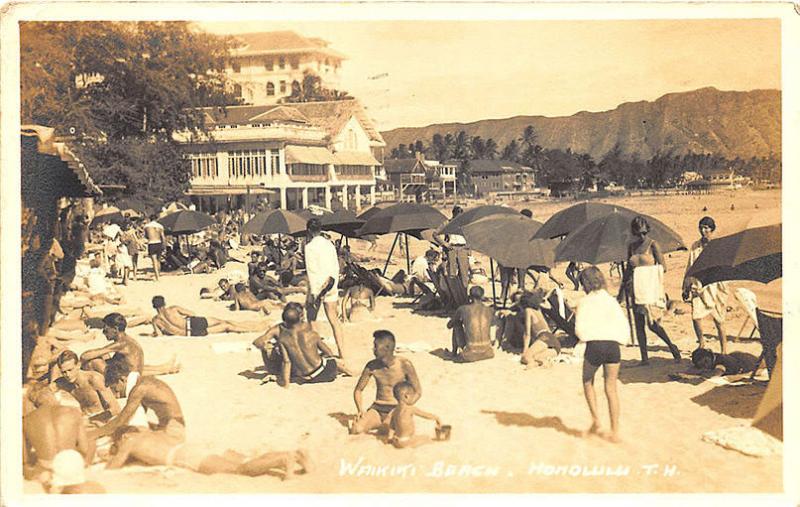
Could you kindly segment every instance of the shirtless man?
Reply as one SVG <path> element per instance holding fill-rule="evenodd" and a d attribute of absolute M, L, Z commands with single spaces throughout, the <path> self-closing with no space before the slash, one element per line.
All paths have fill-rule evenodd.
<path fill-rule="evenodd" d="M 375 305 L 375 296 L 373 290 L 363 285 L 357 285 L 348 288 L 345 292 L 343 297 L 341 306 L 342 320 L 348 322 L 358 322 L 364 320 L 374 311 Z"/>
<path fill-rule="evenodd" d="M 334 359 L 332 352 L 310 325 L 302 320 L 303 308 L 299 303 L 291 302 L 285 306 L 282 315 L 283 321 L 270 329 L 263 335 L 254 341 L 253 345 L 261 351 L 267 371 L 274 371 L 275 361 L 273 354 L 277 345 L 282 361 L 278 382 L 281 387 L 288 388 L 291 378 L 295 378 L 298 384 L 323 383 L 332 382 L 340 371 L 348 375 L 353 375 L 342 362 Z"/>
<path fill-rule="evenodd" d="M 470 303 L 459 307 L 447 325 L 448 328 L 453 330 L 452 335 L 452 355 L 458 362 L 473 362 L 493 358 L 494 354 L 491 344 L 491 335 L 490 330 L 494 315 L 493 310 L 482 303 L 484 292 L 483 288 L 479 286 L 474 286 L 469 290 Z"/>
<path fill-rule="evenodd" d="M 57 362 L 62 375 L 55 383 L 58 388 L 72 395 L 78 402 L 84 415 L 92 420 L 104 416 L 115 416 L 121 411 L 114 395 L 105 385 L 103 376 L 95 371 L 85 371 L 80 369 L 80 362 L 78 357 L 72 350 L 65 350 L 59 356 Z"/>
<path fill-rule="evenodd" d="M 233 293 L 234 295 L 234 302 L 233 309 L 236 311 L 244 310 L 262 312 L 266 315 L 269 315 L 270 311 L 268 307 L 270 303 L 265 300 L 258 300 L 253 293 L 249 290 L 245 284 L 240 282 L 235 284 Z"/>
<path fill-rule="evenodd" d="M 387 420 L 389 414 L 397 405 L 393 390 L 395 385 L 401 382 L 409 382 L 414 389 L 414 395 L 409 401 L 412 405 L 421 397 L 422 389 L 416 372 L 413 365 L 407 358 L 394 356 L 395 342 L 395 336 L 388 330 L 378 330 L 373 333 L 374 341 L 373 351 L 376 358 L 367 363 L 359 379 L 354 391 L 354 400 L 357 412 L 356 418 L 350 428 L 350 434 L 358 434 L 365 433 L 382 426 Z M 365 411 L 363 406 L 362 393 L 373 376 L 376 383 L 376 398 L 374 403 Z"/>
<path fill-rule="evenodd" d="M 281 289 L 277 280 L 267 274 L 267 268 L 265 263 L 260 263 L 255 269 L 248 279 L 250 291 L 260 300 L 267 299 L 277 299 L 284 303 L 286 302 L 285 294 Z"/>
<path fill-rule="evenodd" d="M 165 231 L 163 225 L 156 221 L 158 215 L 153 215 L 150 222 L 144 226 L 144 233 L 146 238 L 148 254 L 152 261 L 156 281 L 159 280 L 160 268 L 160 264 L 159 257 L 163 251 L 166 240 Z"/>
<path fill-rule="evenodd" d="M 264 328 L 264 322 L 236 323 L 214 318 L 197 316 L 191 312 L 179 306 L 171 306 L 167 307 L 163 296 L 154 296 L 151 303 L 157 313 L 152 322 L 154 330 L 153 336 L 165 335 L 170 336 L 205 336 L 209 334 L 234 332 L 232 333 L 244 333 L 258 331 Z"/>
<path fill-rule="evenodd" d="M 77 408 L 58 405 L 53 393 L 46 384 L 31 383 L 26 386 L 23 401 L 23 472 L 26 479 L 38 479 L 44 482 L 48 481 L 52 466 L 52 461 L 58 452 L 67 449 L 74 449 L 82 454 L 87 464 L 93 460 L 95 449 L 94 442 L 88 439 L 80 412 Z"/>

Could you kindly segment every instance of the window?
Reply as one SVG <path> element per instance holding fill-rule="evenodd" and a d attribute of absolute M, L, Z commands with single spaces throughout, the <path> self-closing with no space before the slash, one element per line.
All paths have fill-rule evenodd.
<path fill-rule="evenodd" d="M 299 58 L 295 57 L 294 57 L 290 59 L 290 64 L 292 69 L 295 70 L 299 69 Z"/>
<path fill-rule="evenodd" d="M 189 159 L 191 168 L 191 177 L 204 178 L 219 177 L 219 172 L 217 162 L 216 153 L 203 153 L 199 154 L 190 154 L 185 157 Z"/>
<path fill-rule="evenodd" d="M 272 82 L 268 82 L 266 86 L 266 92 L 267 96 L 274 96 L 275 94 L 275 87 L 273 83 Z"/>
<path fill-rule="evenodd" d="M 233 61 L 232 64 L 232 69 L 234 73 L 240 73 L 241 71 L 241 66 L 240 62 L 236 61 Z"/>
<path fill-rule="evenodd" d="M 286 63 L 285 57 L 280 57 L 279 60 L 279 68 L 281 69 L 285 69 Z"/>
<path fill-rule="evenodd" d="M 241 178 L 265 175 L 265 168 L 267 164 L 267 150 L 239 150 L 228 152 L 228 168 L 229 178 Z"/>
<path fill-rule="evenodd" d="M 273 71 L 274 67 L 274 62 L 272 58 L 269 58 L 264 60 L 264 65 L 266 70 L 271 71 Z"/>
<path fill-rule="evenodd" d="M 357 137 L 355 131 L 352 129 L 348 129 L 347 136 L 345 143 L 345 150 L 357 150 Z"/>
<path fill-rule="evenodd" d="M 241 97 L 242 95 L 242 86 L 238 84 L 235 84 L 234 87 L 234 95 L 237 97 Z"/>
<path fill-rule="evenodd" d="M 280 81 L 280 93 L 285 95 L 287 87 L 286 85 L 286 81 Z"/>
<path fill-rule="evenodd" d="M 301 94 L 301 87 L 299 82 L 295 80 L 295 81 L 292 82 L 292 94 L 297 95 Z"/>
<path fill-rule="evenodd" d="M 275 177 L 278 173 L 279 175 L 280 159 L 279 150 L 271 150 L 271 154 L 270 175 Z"/>
<path fill-rule="evenodd" d="M 287 165 L 287 170 L 289 175 L 300 176 L 327 176 L 327 166 L 325 165 L 309 164 L 299 163 L 297 164 L 291 164 Z"/>
<path fill-rule="evenodd" d="M 337 175 L 360 176 L 371 176 L 371 166 L 353 165 L 336 165 L 335 168 Z"/>

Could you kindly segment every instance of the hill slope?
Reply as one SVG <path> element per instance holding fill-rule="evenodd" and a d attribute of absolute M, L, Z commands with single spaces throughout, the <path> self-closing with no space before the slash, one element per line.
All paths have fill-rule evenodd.
<path fill-rule="evenodd" d="M 382 133 L 389 149 L 421 139 L 427 144 L 435 133 L 455 133 L 464 129 L 468 135 L 494 139 L 501 149 L 513 138 L 519 138 L 527 125 L 533 125 L 538 135 L 538 143 L 547 148 L 570 149 L 574 152 L 589 153 L 597 160 L 619 143 L 624 154 L 638 153 L 644 160 L 652 157 L 656 152 L 682 154 L 689 152 L 718 154 L 729 158 L 776 155 L 781 154 L 781 92 L 777 90 L 755 90 L 746 92 L 722 91 L 712 88 L 703 88 L 694 91 L 667 94 L 652 102 L 642 101 L 622 104 L 613 110 L 601 112 L 580 112 L 568 117 L 520 116 L 504 119 L 483 120 L 467 124 L 453 123 L 394 129 Z"/>

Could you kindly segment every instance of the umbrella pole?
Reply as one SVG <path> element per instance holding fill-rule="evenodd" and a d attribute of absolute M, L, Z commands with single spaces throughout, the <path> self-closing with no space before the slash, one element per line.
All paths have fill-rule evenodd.
<path fill-rule="evenodd" d="M 390 260 L 394 249 L 399 237 L 399 233 L 397 233 L 395 238 L 390 249 L 383 271 L 383 276 L 385 276 L 388 266 Z"/>
<path fill-rule="evenodd" d="M 407 275 L 410 276 L 410 265 L 409 248 L 409 244 L 408 246 L 409 241 L 408 234 L 404 232 L 405 240 L 405 251 L 407 263 Z"/>
<path fill-rule="evenodd" d="M 497 304 L 496 295 L 495 278 L 494 263 L 492 258 L 490 256 L 490 266 L 491 278 L 492 294 L 493 302 L 492 306 L 496 308 Z"/>

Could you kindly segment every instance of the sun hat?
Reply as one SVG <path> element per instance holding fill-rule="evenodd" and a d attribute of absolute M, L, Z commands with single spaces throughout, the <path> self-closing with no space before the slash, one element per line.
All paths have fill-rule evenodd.
<path fill-rule="evenodd" d="M 85 482 L 84 460 L 80 453 L 75 450 L 61 450 L 53 459 L 51 484 L 55 487 L 63 487 L 81 484 Z"/>

